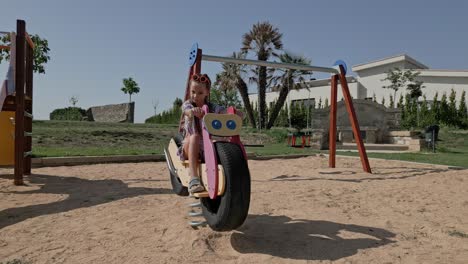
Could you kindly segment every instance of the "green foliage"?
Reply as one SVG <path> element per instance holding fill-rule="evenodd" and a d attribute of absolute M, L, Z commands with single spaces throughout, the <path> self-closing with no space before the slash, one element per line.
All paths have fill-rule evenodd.
<path fill-rule="evenodd" d="M 447 124 L 450 126 L 457 126 L 458 120 L 458 116 L 456 104 L 456 93 L 453 88 L 452 90 L 451 88 L 451 92 L 449 96 L 448 111 L 447 120 Z"/>
<path fill-rule="evenodd" d="M 423 95 L 423 100 L 421 104 L 420 103 L 419 116 L 419 126 L 423 128 L 431 125 L 435 123 L 435 119 L 431 112 L 429 110 L 426 97 L 427 96 Z"/>
<path fill-rule="evenodd" d="M 130 77 L 128 78 L 124 78 L 123 81 L 123 86 L 120 90 L 126 94 L 129 94 L 129 103 L 131 103 L 131 98 L 132 94 L 136 94 L 139 93 L 140 89 L 137 83 L 132 79 L 134 78 Z"/>
<path fill-rule="evenodd" d="M 69 100 L 69 101 L 72 105 L 74 108 L 79 100 L 77 96 L 71 96 Z"/>
<path fill-rule="evenodd" d="M 145 120 L 145 123 L 162 124 L 179 124 L 181 116 L 182 116 L 182 111 L 181 107 L 183 103 L 181 98 L 176 98 L 173 103 L 173 105 L 171 109 L 164 111 Z"/>
<path fill-rule="evenodd" d="M 457 114 L 459 122 L 461 128 L 467 129 L 468 127 L 468 114 L 466 102 L 466 93 L 464 90 L 462 93 L 460 102 L 458 110 L 458 114 Z"/>
<path fill-rule="evenodd" d="M 222 71 L 216 75 L 216 80 L 214 84 L 219 87 L 221 91 L 233 90 L 237 90 L 239 93 L 243 103 L 244 108 L 243 111 L 245 120 L 250 122 L 251 127 L 255 128 L 256 124 L 255 119 L 248 94 L 248 87 L 246 83 L 243 78 L 243 76 L 246 72 L 246 65 L 235 64 L 229 63 L 222 63 Z M 245 59 L 246 54 L 241 52 L 233 52 L 232 57 L 238 59 Z M 247 124 L 247 122 L 244 123 Z"/>
<path fill-rule="evenodd" d="M 397 108 L 401 108 L 403 106 L 404 100 L 403 94 L 400 94 L 400 96 L 397 106 Z"/>
<path fill-rule="evenodd" d="M 274 125 L 275 121 L 279 114 L 281 109 L 285 103 L 288 95 L 291 90 L 298 90 L 304 87 L 308 87 L 305 84 L 305 80 L 304 76 L 313 73 L 310 71 L 301 70 L 283 69 L 277 69 L 277 71 L 280 75 L 277 76 L 272 79 L 273 88 L 274 87 L 279 90 L 279 96 L 277 101 L 272 109 L 270 109 L 271 113 L 269 121 L 268 119 L 267 129 L 269 129 Z M 304 65 L 310 65 L 311 61 L 310 59 L 287 52 L 285 52 L 279 56 L 280 62 L 282 63 Z"/>
<path fill-rule="evenodd" d="M 435 119 L 435 124 L 440 124 L 439 119 L 440 121 L 440 102 L 438 100 L 438 92 L 436 92 L 433 99 L 433 104 L 431 110 L 431 116 L 432 114 L 434 121 Z"/>
<path fill-rule="evenodd" d="M 394 99 L 392 95 L 390 95 L 389 106 L 390 108 L 394 108 L 395 107 L 394 103 Z"/>
<path fill-rule="evenodd" d="M 382 97 L 381 103 L 384 107 L 385 105 L 385 97 Z"/>
<path fill-rule="evenodd" d="M 50 113 L 50 120 L 61 120 L 76 121 L 80 121 L 87 120 L 87 115 L 86 110 L 83 109 L 78 107 L 70 107 L 66 108 L 56 109 Z"/>
<path fill-rule="evenodd" d="M 423 81 L 415 81 L 412 83 L 407 84 L 407 89 L 409 92 L 411 98 L 415 100 L 419 98 L 423 94 L 421 89 L 425 87 L 423 86 L 422 85 Z M 419 74 L 418 72 L 417 74 Z"/>
<path fill-rule="evenodd" d="M 236 89 L 231 89 L 223 90 L 216 86 L 215 86 L 211 88 L 210 93 L 210 102 L 227 107 L 232 106 L 233 106 L 237 109 L 241 109 L 241 102 L 238 96 L 238 93 Z"/>
<path fill-rule="evenodd" d="M 401 124 L 403 128 L 409 129 L 413 129 L 416 125 L 417 114 L 418 113 L 413 110 L 417 109 L 416 102 L 410 99 L 412 98 L 410 97 L 408 93 L 405 97 L 405 102 L 403 106 L 402 107 L 402 122 Z"/>
<path fill-rule="evenodd" d="M 282 109 L 281 109 L 279 114 L 275 121 L 275 127 L 289 127 L 289 122 L 288 107 L 286 103 Z"/>
<path fill-rule="evenodd" d="M 396 92 L 401 88 L 406 87 L 409 92 L 411 98 L 416 99 L 423 94 L 422 93 L 421 89 L 425 87 L 421 85 L 424 83 L 415 79 L 421 72 L 416 72 L 410 69 L 408 70 L 402 70 L 398 68 L 393 69 L 386 72 L 387 76 L 381 81 L 389 81 L 391 85 L 385 86 L 382 88 L 392 89 L 394 92 L 394 99 L 396 96 Z"/>
<path fill-rule="evenodd" d="M 172 109 L 173 111 L 181 108 L 183 104 L 183 103 L 182 99 L 177 97 L 174 101 L 173 103 L 173 107 Z"/>
<path fill-rule="evenodd" d="M 406 129 L 424 128 L 432 124 L 442 125 L 453 128 L 461 128 L 463 129 L 468 128 L 468 117 L 465 95 L 465 91 L 462 94 L 459 107 L 456 106 L 456 92 L 452 89 L 448 100 L 445 92 L 439 102 L 438 97 L 438 93 L 435 94 L 431 105 L 428 104 L 425 94 L 423 97 L 423 101 L 418 103 L 415 99 L 411 98 L 410 94 L 406 95 L 404 104 L 398 103 L 402 112 L 402 119 L 401 126 Z"/>
<path fill-rule="evenodd" d="M 47 64 L 50 59 L 49 53 L 50 49 L 49 49 L 47 40 L 42 38 L 36 34 L 30 36 L 35 46 L 33 52 L 33 72 L 45 74 L 45 69 L 44 65 Z M 8 61 L 10 60 L 10 50 L 0 50 L 0 64 L 3 60 Z M 9 34 L 0 37 L 0 45 L 4 45 L 9 46 L 11 43 Z"/>
<path fill-rule="evenodd" d="M 307 117 L 306 119 L 307 114 L 307 110 L 301 105 L 303 104 L 293 104 L 291 107 L 291 114 L 290 112 L 291 118 L 291 126 L 296 129 L 300 131 L 301 129 L 306 128 L 307 124 Z"/>
<path fill-rule="evenodd" d="M 439 119 L 442 124 L 448 125 L 449 115 L 449 108 L 447 100 L 447 96 L 445 92 L 444 92 L 441 99 L 440 104 L 440 119 Z"/>
<path fill-rule="evenodd" d="M 251 30 L 243 35 L 242 40 L 242 52 L 246 54 L 250 52 L 252 54 L 256 56 L 257 60 L 266 61 L 272 56 L 276 56 L 276 52 L 282 49 L 283 45 L 282 40 L 282 35 L 279 31 L 279 29 L 275 27 L 268 22 L 259 22 L 254 24 Z M 268 78 L 267 79 L 268 73 L 266 67 L 261 66 L 253 69 L 256 74 L 253 75 L 257 78 L 256 82 L 258 85 L 258 96 L 260 119 L 258 125 L 259 128 L 265 128 L 267 124 L 267 120 L 268 114 L 266 113 L 265 94 L 267 86 Z"/>

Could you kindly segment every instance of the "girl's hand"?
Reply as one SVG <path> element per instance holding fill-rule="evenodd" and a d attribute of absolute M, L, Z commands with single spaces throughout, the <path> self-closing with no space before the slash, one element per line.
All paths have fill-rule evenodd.
<path fill-rule="evenodd" d="M 202 118 L 204 115 L 204 113 L 202 109 L 198 107 L 196 107 L 192 109 L 193 115 L 199 118 Z"/>

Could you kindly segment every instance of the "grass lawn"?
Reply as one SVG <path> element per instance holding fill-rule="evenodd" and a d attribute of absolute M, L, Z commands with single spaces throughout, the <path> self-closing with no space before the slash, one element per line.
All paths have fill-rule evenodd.
<path fill-rule="evenodd" d="M 130 155 L 147 154 L 162 154 L 171 137 L 177 132 L 178 125 L 137 124 L 112 123 L 57 121 L 33 121 L 33 156 L 38 157 L 80 156 Z M 439 139 L 436 154 L 426 150 L 418 153 L 368 153 L 369 157 L 410 161 L 468 167 L 468 131 L 458 130 L 451 130 L 443 127 L 439 133 Z M 247 147 L 247 152 L 253 152 L 257 155 L 311 154 L 316 153 L 328 153 L 328 151 L 321 151 L 309 148 L 292 148 L 287 146 L 286 139 L 287 131 L 283 128 L 277 128 L 267 131 L 260 131 L 248 128 L 243 128 L 241 136 L 242 140 L 245 144 L 263 144 L 265 147 Z M 340 152 L 339 155 L 359 156 L 356 152 Z"/>
<path fill-rule="evenodd" d="M 439 132 L 439 140 L 436 145 L 436 153 L 433 153 L 432 150 L 427 149 L 417 153 L 368 153 L 369 157 L 386 159 L 410 161 L 434 164 L 439 164 L 464 167 L 468 169 L 468 131 L 464 130 L 452 130 L 448 128 L 442 128 Z M 341 152 L 340 150 L 339 155 L 358 156 L 358 153 L 354 152 Z"/>

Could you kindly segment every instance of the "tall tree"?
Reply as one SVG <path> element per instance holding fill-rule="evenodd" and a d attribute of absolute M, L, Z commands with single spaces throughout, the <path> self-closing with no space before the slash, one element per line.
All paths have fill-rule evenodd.
<path fill-rule="evenodd" d="M 73 105 L 71 106 L 75 107 L 79 99 L 78 100 L 78 96 L 73 95 L 75 96 L 71 96 L 69 100 L 69 102 Z"/>
<path fill-rule="evenodd" d="M 467 122 L 468 116 L 466 100 L 466 93 L 467 92 L 463 91 L 461 97 L 459 105 L 458 112 L 459 120 L 462 121 L 462 122 L 466 120 Z"/>
<path fill-rule="evenodd" d="M 282 49 L 283 46 L 282 41 L 282 35 L 279 31 L 279 29 L 273 26 L 268 22 L 259 22 L 253 25 L 252 29 L 247 33 L 243 35 L 242 47 L 241 49 L 244 53 L 253 52 L 256 56 L 258 60 L 267 61 L 272 56 L 277 56 L 276 52 Z M 267 84 L 267 68 L 261 65 L 258 69 L 258 99 L 260 115 L 259 128 L 264 128 L 266 123 L 266 106 L 265 99 Z"/>
<path fill-rule="evenodd" d="M 436 92 L 433 98 L 433 100 L 431 108 L 431 114 L 433 119 L 435 123 L 435 124 L 439 124 L 441 119 L 440 110 L 440 103 L 438 100 L 438 92 Z"/>
<path fill-rule="evenodd" d="M 217 75 L 216 78 L 215 84 L 219 86 L 221 90 L 227 91 L 228 90 L 238 90 L 244 105 L 244 107 L 251 125 L 254 129 L 256 126 L 254 112 L 251 105 L 248 94 L 248 87 L 246 83 L 243 78 L 243 76 L 246 72 L 245 65 L 224 63 L 222 65 L 222 72 Z M 233 58 L 244 59 L 246 54 L 238 52 L 240 53 L 233 52 L 232 56 Z"/>
<path fill-rule="evenodd" d="M 457 125 L 458 121 L 457 115 L 456 98 L 456 93 L 454 89 L 452 87 L 449 97 L 448 108 L 448 112 L 447 116 L 448 120 L 447 120 L 450 125 L 455 126 Z"/>
<path fill-rule="evenodd" d="M 448 125 L 450 125 L 448 121 L 449 117 L 448 118 L 449 108 L 447 100 L 447 96 L 446 92 L 444 92 L 441 99 L 440 104 L 440 121 L 445 124 Z"/>
<path fill-rule="evenodd" d="M 269 129 L 273 126 L 278 115 L 285 102 L 289 92 L 294 89 L 295 90 L 305 87 L 305 81 L 304 76 L 308 75 L 313 73 L 309 71 L 300 70 L 282 69 L 277 70 L 282 74 L 277 77 L 278 78 L 274 78 L 273 83 L 275 84 L 279 83 L 279 85 L 272 86 L 277 90 L 279 90 L 279 96 L 273 109 L 267 124 L 266 128 Z M 311 61 L 309 59 L 299 56 L 288 53 L 284 53 L 279 56 L 280 63 L 296 64 L 305 65 L 310 65 Z"/>
<path fill-rule="evenodd" d="M 394 68 L 386 72 L 387 76 L 381 81 L 389 81 L 391 85 L 385 86 L 381 86 L 384 88 L 391 89 L 395 92 L 393 98 L 396 98 L 396 94 L 399 89 L 405 87 L 410 93 L 410 99 L 416 99 L 423 94 L 422 93 L 421 88 L 425 88 L 422 86 L 423 82 L 415 79 L 421 72 L 416 72 L 411 69 L 406 70 L 402 70 L 398 68 Z"/>
<path fill-rule="evenodd" d="M 132 79 L 134 78 L 130 77 L 128 78 L 124 78 L 123 81 L 123 85 L 124 85 L 121 89 L 125 94 L 129 94 L 129 103 L 131 103 L 131 98 L 132 94 L 136 94 L 139 93 L 140 89 L 137 83 Z"/>
<path fill-rule="evenodd" d="M 210 102 L 227 107 L 229 106 L 233 106 L 237 109 L 241 107 L 241 103 L 238 96 L 237 91 L 236 89 L 222 89 L 222 87 L 218 86 L 215 81 L 215 84 L 211 87 L 210 94 Z M 217 78 L 219 75 L 218 73 Z"/>
<path fill-rule="evenodd" d="M 463 129 L 468 129 L 468 114 L 466 100 L 466 92 L 464 91 L 463 90 L 460 101 L 457 116 L 458 114 L 458 126 Z"/>
<path fill-rule="evenodd" d="M 48 46 L 48 40 L 44 38 L 41 38 L 38 34 L 30 35 L 30 36 L 35 46 L 33 52 L 33 71 L 37 73 L 44 74 L 45 72 L 45 65 L 50 59 L 49 52 L 50 50 Z M 10 58 L 10 51 L 6 50 L 0 49 L 0 64 L 3 60 L 8 61 Z M 0 45 L 9 46 L 11 43 L 10 34 L 0 37 Z"/>

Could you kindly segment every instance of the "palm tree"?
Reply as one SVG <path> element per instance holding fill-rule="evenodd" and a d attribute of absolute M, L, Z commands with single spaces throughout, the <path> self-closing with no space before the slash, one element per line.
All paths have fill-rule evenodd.
<path fill-rule="evenodd" d="M 255 129 L 256 125 L 255 119 L 248 95 L 248 88 L 246 83 L 241 76 L 245 73 L 245 65 L 237 64 L 223 63 L 222 65 L 223 71 L 217 75 L 215 84 L 219 85 L 220 89 L 225 90 L 233 90 L 237 89 L 241 97 L 251 125 Z M 232 58 L 242 59 L 245 58 L 245 54 L 233 52 Z"/>
<path fill-rule="evenodd" d="M 269 22 L 259 22 L 253 25 L 252 29 L 247 33 L 243 35 L 243 41 L 241 50 L 245 53 L 252 52 L 256 55 L 258 60 L 267 61 L 272 56 L 276 56 L 276 51 L 282 49 L 283 45 L 281 39 L 282 35 L 277 28 L 272 26 Z M 266 109 L 265 96 L 267 84 L 267 72 L 266 67 L 260 66 L 258 69 L 258 100 L 260 116 L 259 124 L 259 128 L 264 128 L 266 121 Z"/>
<path fill-rule="evenodd" d="M 283 69 L 277 70 L 283 73 L 275 79 L 274 83 L 278 83 L 280 85 L 274 86 L 274 90 L 279 90 L 279 96 L 277 101 L 273 109 L 269 120 L 266 128 L 269 129 L 273 126 L 276 119 L 287 98 L 288 94 L 291 89 L 299 89 L 304 86 L 305 78 L 302 76 L 311 74 L 313 72 L 301 70 Z M 284 53 L 279 56 L 280 62 L 284 63 L 293 64 L 310 65 L 311 61 L 309 59 L 299 56 L 293 55 L 288 53 Z"/>
<path fill-rule="evenodd" d="M 134 81 L 132 77 L 128 77 L 130 78 L 125 78 L 123 79 L 123 83 L 124 87 L 121 88 L 121 92 L 122 90 L 125 94 L 129 94 L 129 103 L 131 103 L 131 98 L 132 94 L 137 93 L 139 93 L 140 89 L 138 86 L 138 84 Z"/>

